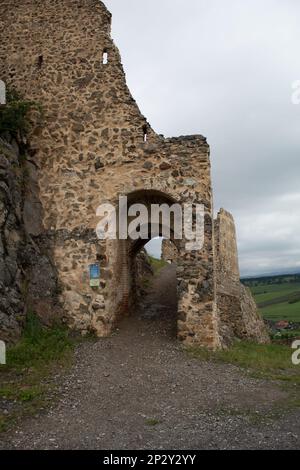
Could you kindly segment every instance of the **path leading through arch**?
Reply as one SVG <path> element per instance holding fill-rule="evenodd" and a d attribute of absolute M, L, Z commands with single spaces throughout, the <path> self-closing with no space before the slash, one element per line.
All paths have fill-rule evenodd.
<path fill-rule="evenodd" d="M 184 352 L 180 343 L 170 335 L 169 322 L 172 309 L 155 310 L 160 304 L 164 307 L 165 299 L 155 293 L 155 286 L 167 287 L 168 271 L 162 270 L 149 289 L 149 294 L 146 298 L 145 309 L 138 315 L 123 320 L 122 326 L 111 338 L 101 339 L 94 343 L 84 343 L 78 348 L 72 369 L 64 375 L 58 375 L 54 380 L 58 388 L 54 394 L 58 402 L 49 409 L 23 423 L 16 429 L 0 437 L 0 449 L 148 449 L 193 449 L 284 448 L 291 449 L 299 447 L 300 425 L 300 410 L 284 415 L 277 412 L 273 418 L 267 415 L 286 399 L 286 395 L 275 382 L 253 379 L 238 368 L 224 364 L 217 364 L 193 359 Z"/>
<path fill-rule="evenodd" d="M 144 329 L 148 322 L 148 327 L 157 332 L 158 335 L 167 336 L 171 339 L 175 339 L 177 334 L 178 303 L 177 294 L 177 289 L 176 264 L 168 264 L 149 280 L 150 284 L 146 290 L 143 298 L 137 310 L 133 316 L 133 318 L 143 323 Z"/>

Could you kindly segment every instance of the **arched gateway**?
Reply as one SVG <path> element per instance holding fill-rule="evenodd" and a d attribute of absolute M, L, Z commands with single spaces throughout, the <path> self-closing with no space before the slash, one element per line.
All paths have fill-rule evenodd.
<path fill-rule="evenodd" d="M 213 271 L 212 218 L 206 207 L 205 222 L 205 239 L 204 246 L 196 250 L 190 250 L 190 241 L 176 231 L 173 217 L 170 226 L 170 238 L 176 246 L 178 251 L 177 266 L 178 297 L 178 312 L 177 325 L 178 337 L 186 342 L 200 342 L 215 347 L 218 336 L 218 332 Z M 107 241 L 108 262 L 112 270 L 111 289 L 112 294 L 109 319 L 115 323 L 120 316 L 128 314 L 133 311 L 136 291 L 136 276 L 137 272 L 135 262 L 136 256 L 144 245 L 152 238 L 151 229 L 155 229 L 157 235 L 163 236 L 168 229 L 167 222 L 165 228 L 162 217 L 157 225 L 151 217 L 151 209 L 164 206 L 170 209 L 200 205 L 201 200 L 196 200 L 194 192 L 190 192 L 184 184 L 174 178 L 174 182 L 172 194 L 160 190 L 150 189 L 136 190 L 128 194 L 128 212 L 138 204 L 148 209 L 149 219 L 144 228 L 142 224 L 139 229 L 145 232 L 144 238 L 133 239 L 129 230 L 129 237 L 125 240 Z M 129 216 L 127 225 L 130 229 L 131 220 Z M 203 279 L 207 280 L 203 286 Z"/>
<path fill-rule="evenodd" d="M 201 204 L 204 208 L 204 244 L 200 250 L 187 250 L 183 239 L 178 245 L 178 337 L 188 344 L 195 344 L 211 348 L 221 347 L 230 336 L 250 337 L 261 340 L 266 339 L 263 325 L 247 293 L 240 288 L 234 226 L 232 218 L 224 211 L 220 213 L 218 223 L 214 225 L 210 168 L 210 150 L 205 137 L 198 135 L 167 139 L 155 133 L 141 113 L 127 87 L 119 53 L 111 38 L 111 16 L 102 2 L 95 0 L 54 0 L 47 2 L 40 0 L 0 0 L 2 29 L 5 33 L 0 49 L 0 76 L 9 87 L 14 87 L 27 98 L 39 102 L 44 110 L 44 122 L 36 122 L 30 136 L 31 149 L 36 167 L 43 214 L 42 227 L 31 233 L 47 250 L 56 268 L 60 287 L 59 303 L 70 326 L 84 333 L 93 329 L 100 337 L 110 334 L 123 311 L 130 311 L 134 288 L 134 257 L 142 244 L 128 240 L 99 241 L 96 235 L 98 221 L 97 208 L 104 203 L 117 203 L 119 196 L 128 196 L 130 204 L 143 201 L 148 204 L 152 201 L 185 204 Z M 89 278 L 89 267 L 95 280 Z"/>

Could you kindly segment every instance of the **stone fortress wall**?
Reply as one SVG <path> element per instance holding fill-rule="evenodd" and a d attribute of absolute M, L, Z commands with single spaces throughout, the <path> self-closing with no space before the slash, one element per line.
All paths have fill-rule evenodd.
<path fill-rule="evenodd" d="M 230 344 L 235 338 L 246 339 L 252 339 L 259 342 L 264 343 L 269 341 L 269 336 L 266 328 L 257 309 L 255 302 L 250 291 L 240 281 L 240 276 L 235 222 L 232 216 L 228 211 L 221 209 L 214 223 L 215 261 L 216 295 L 219 319 L 219 327 L 223 343 Z M 178 253 L 175 245 L 170 240 L 164 239 L 162 243 L 162 259 L 168 262 L 177 263 Z"/>
<path fill-rule="evenodd" d="M 240 281 L 240 276 L 235 223 L 231 214 L 223 209 L 221 209 L 214 224 L 215 233 L 216 287 L 216 294 L 221 330 L 221 334 L 225 341 L 230 342 L 236 337 L 243 339 L 251 339 L 259 342 L 264 343 L 269 341 L 269 336 L 265 325 L 259 313 L 251 293 Z"/>
<path fill-rule="evenodd" d="M 210 161 L 210 150 L 205 138 L 200 135 L 169 138 L 156 134 L 140 111 L 127 86 L 119 52 L 111 38 L 111 16 L 102 2 L 95 0 L 0 0 L 1 18 L 0 77 L 10 86 L 15 88 L 25 97 L 40 103 L 44 111 L 42 123 L 33 117 L 33 130 L 29 136 L 31 151 L 36 168 L 42 212 L 42 224 L 35 224 L 30 229 L 30 236 L 47 241 L 53 262 L 57 271 L 61 290 L 60 303 L 71 327 L 85 333 L 91 330 L 102 336 L 110 334 L 121 315 L 130 314 L 131 302 L 134 292 L 134 270 L 132 261 L 141 247 L 125 241 L 100 242 L 96 236 L 95 229 L 99 220 L 96 215 L 97 207 L 104 202 L 117 204 L 119 195 L 128 195 L 130 203 L 196 203 L 205 205 L 205 242 L 202 252 L 186 252 L 183 240 L 178 246 L 178 337 L 187 344 L 196 344 L 217 349 L 223 343 L 217 302 L 214 231 Z M 88 266 L 99 262 L 101 270 L 100 287 L 92 288 L 89 283 Z M 225 258 L 220 257 L 221 265 Z"/>

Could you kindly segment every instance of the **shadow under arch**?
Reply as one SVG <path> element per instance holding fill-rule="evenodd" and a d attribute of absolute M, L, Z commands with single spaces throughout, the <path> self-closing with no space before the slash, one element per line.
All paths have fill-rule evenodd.
<path fill-rule="evenodd" d="M 173 195 L 158 189 L 153 189 L 138 189 L 129 193 L 126 195 L 129 203 L 135 203 L 142 200 L 147 201 L 153 204 L 159 203 L 160 204 L 166 203 L 169 204 L 180 203 L 179 199 Z"/>

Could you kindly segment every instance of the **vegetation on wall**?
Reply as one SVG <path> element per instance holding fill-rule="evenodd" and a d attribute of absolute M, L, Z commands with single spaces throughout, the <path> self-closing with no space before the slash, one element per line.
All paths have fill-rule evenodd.
<path fill-rule="evenodd" d="M 0 108 L 0 134 L 8 132 L 15 136 L 21 134 L 27 133 L 30 128 L 30 119 L 29 117 L 32 110 L 37 111 L 41 118 L 42 112 L 41 107 L 38 103 L 31 101 L 26 100 L 22 98 L 20 94 L 14 90 L 8 89 L 6 96 L 6 105 L 2 105 Z"/>

